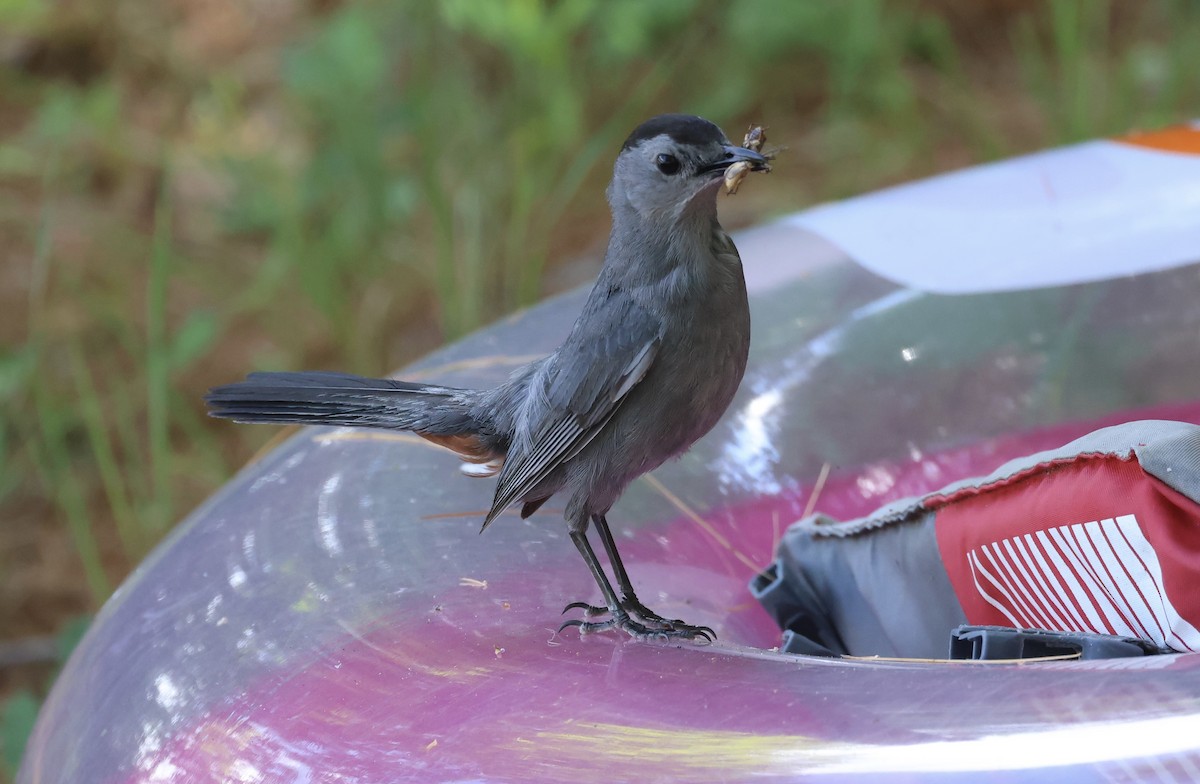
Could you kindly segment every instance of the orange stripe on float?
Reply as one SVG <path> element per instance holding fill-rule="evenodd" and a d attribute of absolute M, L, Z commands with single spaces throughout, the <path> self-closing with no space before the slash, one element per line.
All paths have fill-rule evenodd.
<path fill-rule="evenodd" d="M 1200 154 L 1200 128 L 1184 125 L 1177 125 L 1155 131 L 1141 132 L 1135 131 L 1112 139 L 1115 141 L 1141 147 L 1172 152 L 1194 154 Z"/>

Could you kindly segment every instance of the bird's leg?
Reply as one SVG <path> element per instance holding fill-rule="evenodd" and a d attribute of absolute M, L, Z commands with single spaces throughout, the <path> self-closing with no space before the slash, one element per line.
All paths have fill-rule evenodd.
<path fill-rule="evenodd" d="M 625 597 L 619 599 L 586 536 L 586 529 L 581 527 L 577 531 L 573 525 L 570 535 L 599 585 L 611 617 L 605 621 L 570 620 L 563 623 L 559 631 L 571 626 L 578 627 L 583 634 L 612 628 L 622 629 L 637 639 L 702 638 L 708 640 L 715 639 L 715 633 L 706 627 L 691 626 L 680 621 L 668 621 L 644 607 L 637 599 L 616 549 L 606 522 L 597 526 Z M 578 602 L 569 605 L 563 610 L 582 607 L 590 614 L 602 613 L 604 609 Z M 651 628 L 632 619 L 628 607 L 644 619 L 660 625 L 656 628 Z M 603 516 L 595 516 L 593 520 L 602 521 Z"/>
<path fill-rule="evenodd" d="M 636 594 L 618 551 L 613 537 L 604 515 L 593 515 L 592 519 L 607 554 L 621 592 L 620 604 L 630 614 L 638 617 L 642 620 L 665 626 L 684 625 L 683 621 L 666 619 L 651 610 L 641 603 Z M 583 608 L 588 615 L 598 615 L 606 612 L 605 608 L 580 603 L 576 603 L 568 607 Z"/>
<path fill-rule="evenodd" d="M 592 519 L 611 563 L 621 594 L 621 605 L 628 612 L 644 620 L 672 628 L 690 628 L 702 630 L 715 639 L 715 632 L 708 627 L 691 627 L 682 620 L 664 618 L 648 608 L 638 599 L 615 543 L 614 538 L 604 515 L 594 515 Z"/>
<path fill-rule="evenodd" d="M 646 607 L 637 597 L 630 578 L 625 568 L 604 515 L 593 515 L 592 519 L 598 532 L 613 569 L 621 595 L 619 603 L 627 612 L 643 620 L 662 625 L 685 624 L 680 620 L 672 620 L 666 619 Z M 575 602 L 565 609 L 583 609 L 588 616 L 602 615 L 607 612 L 607 608 L 588 604 L 583 602 Z"/>

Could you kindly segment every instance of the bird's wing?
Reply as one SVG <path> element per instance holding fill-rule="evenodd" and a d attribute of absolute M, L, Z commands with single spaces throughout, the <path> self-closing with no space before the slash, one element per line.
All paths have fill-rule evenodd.
<path fill-rule="evenodd" d="M 587 330 L 576 329 L 552 359 L 540 388 L 531 387 L 530 392 L 544 394 L 545 404 L 537 421 L 529 422 L 530 439 L 528 448 L 510 453 L 501 472 L 492 507 L 483 524 L 484 529 L 506 508 L 529 492 L 555 468 L 575 456 L 603 427 L 654 362 L 662 337 L 662 322 L 626 296 L 612 296 L 603 307 L 589 308 L 579 320 L 588 324 Z"/>

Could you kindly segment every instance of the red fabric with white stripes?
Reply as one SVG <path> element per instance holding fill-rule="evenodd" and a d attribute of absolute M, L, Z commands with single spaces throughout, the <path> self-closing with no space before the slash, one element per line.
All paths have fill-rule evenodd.
<path fill-rule="evenodd" d="M 1144 472 L 1136 460 L 1104 455 L 1084 455 L 1044 464 L 983 488 L 927 499 L 926 506 L 934 510 L 939 551 L 969 623 L 1094 632 L 1142 637 L 1178 651 L 1200 651 L 1200 505 Z"/>

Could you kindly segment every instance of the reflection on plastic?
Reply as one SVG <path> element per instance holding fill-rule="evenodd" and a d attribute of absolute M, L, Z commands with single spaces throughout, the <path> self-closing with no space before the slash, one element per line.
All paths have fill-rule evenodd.
<path fill-rule="evenodd" d="M 1022 731 L 963 740 L 922 742 L 901 746 L 860 747 L 838 754 L 840 759 L 813 766 L 812 773 L 854 774 L 913 772 L 918 773 L 961 773 L 1049 769 L 1090 763 L 1170 757 L 1195 751 L 1197 734 L 1200 730 L 1200 714 L 1127 721 L 1086 723 L 1065 727 L 1040 727 L 1034 732 Z"/>
<path fill-rule="evenodd" d="M 597 596 L 554 508 L 522 521 L 510 513 L 481 537 L 477 529 L 493 485 L 459 476 L 455 458 L 416 438 L 363 431 L 305 430 L 250 468 L 180 526 L 108 603 L 62 673 L 36 727 L 19 781 L 125 783 L 495 781 L 787 781 L 820 775 L 851 782 L 869 774 L 976 781 L 981 771 L 1003 771 L 1008 781 L 1087 781 L 1106 776 L 1133 781 L 1165 774 L 1187 781 L 1200 766 L 1200 659 L 1190 656 L 1026 666 L 906 664 L 819 660 L 773 653 L 780 634 L 745 588 L 787 526 L 808 506 L 847 519 L 1121 419 L 1195 417 L 1194 368 L 1200 366 L 1200 270 L 1196 266 L 1063 289 L 950 298 L 908 291 L 828 253 L 788 255 L 762 229 L 741 246 L 755 290 L 753 360 L 740 396 L 722 424 L 690 454 L 635 483 L 610 516 L 638 592 L 658 610 L 716 628 L 721 640 L 712 646 L 641 644 L 613 635 L 554 634 L 563 603 Z M 582 297 L 557 299 L 438 353 L 421 366 L 422 376 L 458 385 L 495 384 L 532 352 L 552 349 L 570 326 Z M 779 225 L 791 248 L 797 229 Z"/>
<path fill-rule="evenodd" d="M 1069 285 L 1155 271 L 1196 261 L 1200 252 L 1200 155 L 1195 154 L 1199 130 L 1182 126 L 1170 132 L 1126 137 L 1120 141 L 1091 141 L 971 168 L 821 206 L 795 216 L 795 223 L 828 238 L 868 268 L 903 285 L 926 291 L 961 294 Z"/>

